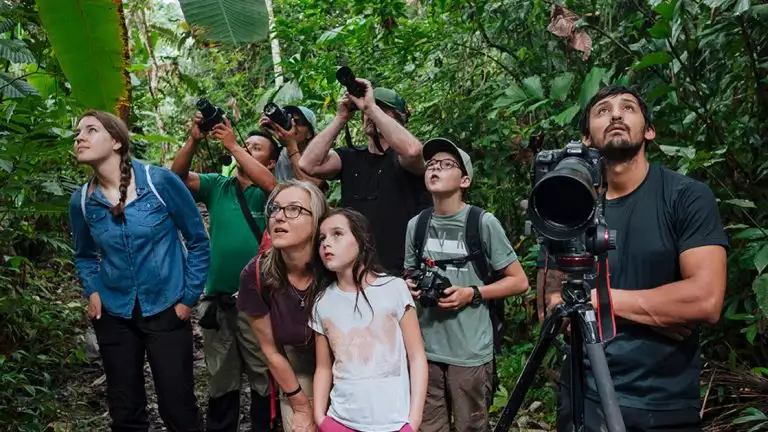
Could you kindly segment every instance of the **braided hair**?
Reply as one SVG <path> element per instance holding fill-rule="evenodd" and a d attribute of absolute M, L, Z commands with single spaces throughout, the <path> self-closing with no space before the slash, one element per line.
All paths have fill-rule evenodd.
<path fill-rule="evenodd" d="M 119 118 L 112 114 L 107 112 L 90 110 L 86 112 L 80 117 L 79 121 L 86 117 L 92 117 L 98 120 L 113 139 L 119 142 L 121 145 L 117 151 L 121 158 L 120 165 L 119 202 L 110 208 L 110 213 L 116 217 L 121 217 L 124 213 L 127 198 L 128 188 L 130 184 L 132 176 L 132 160 L 130 152 L 130 134 L 127 125 Z"/>

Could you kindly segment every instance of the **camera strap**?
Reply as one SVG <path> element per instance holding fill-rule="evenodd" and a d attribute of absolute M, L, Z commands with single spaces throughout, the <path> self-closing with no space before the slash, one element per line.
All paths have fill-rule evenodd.
<path fill-rule="evenodd" d="M 345 123 L 345 141 L 348 148 L 359 150 L 359 148 L 355 147 L 352 141 L 348 123 Z M 378 128 L 377 130 L 374 124 L 374 129 L 375 133 L 373 137 L 374 144 L 377 150 L 383 154 L 384 150 L 381 145 L 378 133 Z"/>
<path fill-rule="evenodd" d="M 234 178 L 236 193 L 241 210 L 250 228 L 258 243 L 261 244 L 262 240 L 262 233 L 257 226 L 256 222 L 247 206 L 246 199 L 243 191 L 242 186 L 237 178 Z"/>
<path fill-rule="evenodd" d="M 608 262 L 608 253 L 599 256 L 597 263 L 597 313 L 598 327 L 601 341 L 606 342 L 614 338 L 616 334 L 616 329 L 615 318 L 610 289 L 610 276 Z"/>

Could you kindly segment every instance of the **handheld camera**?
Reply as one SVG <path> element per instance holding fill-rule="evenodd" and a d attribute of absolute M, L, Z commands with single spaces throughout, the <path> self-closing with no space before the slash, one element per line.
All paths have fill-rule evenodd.
<path fill-rule="evenodd" d="M 213 105 L 207 98 L 202 98 L 197 101 L 196 106 L 203 116 L 203 118 L 198 125 L 201 132 L 206 133 L 211 131 L 215 125 L 224 122 L 224 112 L 220 107 Z"/>
<path fill-rule="evenodd" d="M 418 300 L 423 307 L 427 308 L 437 306 L 439 299 L 446 297 L 443 291 L 453 285 L 447 277 L 441 275 L 435 270 L 429 267 L 424 269 L 416 269 L 411 271 L 409 276 L 416 286 L 415 290 L 420 292 Z"/>
<path fill-rule="evenodd" d="M 292 115 L 288 112 L 280 107 L 276 104 L 272 102 L 265 104 L 263 112 L 265 116 L 267 116 L 271 121 L 279 126 L 286 131 L 292 129 Z"/>

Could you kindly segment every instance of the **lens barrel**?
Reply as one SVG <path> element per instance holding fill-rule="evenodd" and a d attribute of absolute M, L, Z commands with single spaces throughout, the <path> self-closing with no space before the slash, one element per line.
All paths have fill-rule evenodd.
<path fill-rule="evenodd" d="M 546 174 L 534 185 L 529 202 L 529 210 L 533 227 L 546 237 L 555 240 L 564 240 L 572 238 L 580 234 L 590 223 L 594 219 L 598 195 L 593 185 L 593 169 L 589 164 L 579 157 L 566 157 L 556 165 L 554 169 Z"/>

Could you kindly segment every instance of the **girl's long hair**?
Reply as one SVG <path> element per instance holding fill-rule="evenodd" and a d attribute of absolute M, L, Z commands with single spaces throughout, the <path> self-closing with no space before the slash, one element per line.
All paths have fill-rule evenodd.
<path fill-rule="evenodd" d="M 98 120 L 113 139 L 119 142 L 121 146 L 117 151 L 120 156 L 120 168 L 121 174 L 119 188 L 120 195 L 118 204 L 112 206 L 109 211 L 114 216 L 122 216 L 124 212 L 127 196 L 128 187 L 129 187 L 132 175 L 132 162 L 130 150 L 130 134 L 127 126 L 121 119 L 110 113 L 101 111 L 89 110 L 82 115 L 78 121 L 78 124 L 84 117 L 92 117 Z"/>
<path fill-rule="evenodd" d="M 328 210 L 327 202 L 323 193 L 313 184 L 307 181 L 289 180 L 278 184 L 273 190 L 268 198 L 265 208 L 269 207 L 279 193 L 290 188 L 298 188 L 307 192 L 310 198 L 309 209 L 312 213 L 312 232 L 310 244 L 312 251 L 310 262 L 306 264 L 308 270 L 313 274 L 313 280 L 308 289 L 307 295 L 311 298 L 313 292 L 320 286 L 325 286 L 328 282 L 328 272 L 321 270 L 324 268 L 320 259 L 319 250 L 317 246 L 318 228 L 321 219 Z M 262 283 L 270 289 L 270 295 L 289 286 L 288 273 L 284 259 L 280 250 L 272 247 L 263 253 L 260 264 L 260 269 L 263 276 Z M 267 222 L 267 230 L 271 221 L 265 209 L 265 214 Z"/>
<path fill-rule="evenodd" d="M 336 215 L 341 215 L 347 219 L 350 230 L 358 245 L 358 255 L 352 265 L 353 280 L 356 288 L 355 311 L 359 313 L 358 302 L 361 293 L 373 314 L 373 308 L 365 292 L 363 284 L 368 274 L 384 275 L 388 274 L 379 261 L 374 238 L 369 228 L 369 220 L 359 212 L 349 208 L 338 208 L 330 211 L 320 220 L 320 225 L 325 220 Z M 314 305 L 322 296 L 328 286 L 327 284 L 315 290 L 310 298 L 310 305 Z M 328 271 L 322 263 L 320 263 L 331 281 L 337 281 L 337 273 Z M 318 241 L 317 247 L 318 255 L 320 245 Z"/>

